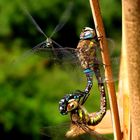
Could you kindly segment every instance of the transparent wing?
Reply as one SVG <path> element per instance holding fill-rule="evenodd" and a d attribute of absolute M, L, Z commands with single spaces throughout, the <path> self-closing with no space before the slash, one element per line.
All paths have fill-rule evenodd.
<path fill-rule="evenodd" d="M 81 124 L 77 123 L 78 126 L 82 128 L 85 132 L 91 135 L 97 140 L 108 140 L 110 139 L 104 138 L 106 137 L 102 135 L 91 129 L 86 125 L 85 124 Z"/>
<path fill-rule="evenodd" d="M 77 69 L 81 69 L 80 63 L 75 50 L 74 48 L 63 47 L 53 40 L 51 38 L 52 42 L 52 47 L 47 47 L 47 42 L 45 41 L 39 44 L 30 50 L 29 50 L 23 54 L 24 55 L 20 57 L 24 59 L 27 57 L 35 54 L 36 55 L 43 57 L 48 61 L 52 61 L 58 64 L 63 65 L 64 70 L 67 67 L 77 70 Z M 113 40 L 109 39 L 112 42 L 107 46 L 109 46 L 109 50 L 111 61 L 111 65 L 113 73 L 113 80 L 116 81 L 118 80 L 119 64 L 119 57 L 118 55 L 114 55 L 115 53 L 115 48 Z M 101 75 L 105 83 L 107 79 L 108 80 L 105 76 L 104 70 L 105 70 L 106 65 L 102 63 L 101 51 L 104 51 L 99 48 L 101 47 L 97 47 L 96 51 L 97 53 L 97 57 L 99 65 Z"/>
<path fill-rule="evenodd" d="M 62 15 L 57 26 L 56 26 L 51 35 L 50 38 L 57 32 L 62 29 L 63 26 L 65 25 L 69 18 L 72 12 L 72 10 L 74 2 L 70 1 L 68 4 L 67 8 L 66 9 Z"/>
<path fill-rule="evenodd" d="M 70 1 L 67 6 L 65 10 L 60 18 L 59 22 L 54 29 L 51 35 L 50 34 L 50 38 L 57 32 L 60 30 L 61 30 L 68 20 L 72 12 L 73 4 L 75 4 L 71 1 Z M 32 16 L 27 9 L 27 7 L 23 7 L 22 5 L 22 8 L 24 12 L 28 17 L 34 25 L 39 32 L 43 35 L 46 37 L 44 38 L 49 38 L 47 36 L 35 20 Z"/>
<path fill-rule="evenodd" d="M 115 44 L 114 40 L 113 40 L 109 38 L 107 38 L 108 47 L 110 59 L 111 66 L 113 74 L 113 79 L 114 81 L 118 81 L 119 69 L 120 57 L 118 53 L 117 52 L 118 49 Z M 104 74 L 105 68 L 108 66 L 106 65 L 102 62 L 101 52 L 103 53 L 104 50 L 102 50 L 98 47 L 96 50 L 97 54 L 97 56 L 100 66 L 100 70 L 102 77 L 104 80 L 105 81 L 109 82 L 107 78 L 105 76 L 105 72 Z"/>
<path fill-rule="evenodd" d="M 32 54 L 37 54 L 37 55 L 45 57 L 48 60 L 52 61 L 57 62 L 60 64 L 66 64 L 74 65 L 79 68 L 80 66 L 79 60 L 78 59 L 76 55 L 75 49 L 71 48 L 65 48 L 58 44 L 58 43 L 51 39 L 53 47 L 47 47 L 47 42 L 45 41 L 39 44 L 30 50 L 25 53 L 21 58 L 25 58 L 24 59 L 28 56 Z M 115 44 L 113 40 L 112 39 L 108 39 L 108 44 L 110 52 L 111 62 L 112 67 L 113 71 L 114 81 L 118 80 L 119 62 L 119 58 L 118 56 L 114 56 Z M 60 19 L 58 24 L 53 31 L 50 37 L 51 37 L 63 27 L 67 21 L 70 16 L 73 5 L 73 2 L 69 2 L 69 3 L 66 9 L 62 15 Z M 101 54 L 100 56 L 102 50 L 98 47 L 97 52 L 98 56 L 97 56 L 99 61 L 101 74 L 103 78 L 105 81 L 107 80 L 104 73 L 104 69 L 105 65 L 102 62 Z M 48 38 L 39 26 L 34 19 L 25 8 L 24 12 L 25 11 L 29 18 L 38 30 L 41 33 L 47 38 Z M 69 65 L 65 66 L 67 67 Z"/>
<path fill-rule="evenodd" d="M 63 62 L 66 61 L 70 62 L 74 62 L 78 60 L 77 56 L 76 55 L 75 49 L 74 48 L 70 48 L 66 47 L 65 48 L 58 44 L 58 43 L 51 39 L 53 43 L 51 47 L 49 47 L 47 46 L 47 42 L 45 41 L 39 44 L 30 50 L 31 53 L 32 51 L 32 54 L 36 54 L 40 56 L 45 57 L 47 59 L 49 59 Z"/>
<path fill-rule="evenodd" d="M 68 123 L 59 124 L 59 125 L 43 127 L 40 131 L 41 135 L 45 136 L 52 139 L 52 140 L 56 139 L 60 139 L 59 138 L 64 140 L 66 139 L 70 139 L 74 140 L 78 138 L 78 139 L 82 139 L 85 138 L 89 140 L 92 140 L 94 138 L 96 140 L 108 140 L 110 139 L 103 135 L 102 135 L 91 129 L 86 125 L 84 124 L 78 124 L 80 123 L 73 124 L 72 122 L 70 126 L 70 122 L 66 122 Z"/>
<path fill-rule="evenodd" d="M 36 55 L 46 58 L 48 60 L 54 60 L 55 62 L 59 62 L 60 64 L 65 63 L 70 64 L 79 63 L 75 50 L 76 49 L 65 47 L 66 48 L 55 47 L 55 45 L 52 46 L 54 47 L 46 47 L 47 45 L 46 46 L 46 41 L 45 41 L 41 43 L 36 46 L 30 50 L 29 50 L 23 54 L 24 55 L 20 57 L 24 57 L 24 58 L 35 54 Z"/>
<path fill-rule="evenodd" d="M 15 65 L 18 64 L 19 64 L 26 60 L 26 58 L 28 58 L 30 56 L 34 55 L 35 53 L 36 52 L 40 50 L 40 49 L 45 47 L 46 45 L 46 40 L 42 42 L 37 45 L 33 48 L 29 50 L 28 50 L 21 55 L 21 56 L 11 62 Z"/>
<path fill-rule="evenodd" d="M 54 51 L 54 54 L 53 54 L 56 60 L 57 60 L 57 59 L 61 61 L 61 65 L 64 61 L 65 63 L 66 64 L 70 64 L 68 65 L 75 64 L 75 68 L 79 69 L 80 66 L 81 68 L 79 60 L 76 54 L 76 52 L 74 48 L 67 48 L 67 47 L 65 48 L 60 45 L 57 44 L 59 43 L 54 42 L 54 43 L 56 46 L 49 49 L 53 49 L 51 50 Z M 113 79 L 114 81 L 118 81 L 119 69 L 120 58 L 116 52 L 115 42 L 111 39 L 107 39 L 109 51 L 110 61 L 111 59 L 111 64 L 113 75 Z M 105 76 L 105 72 L 104 74 L 105 68 L 108 66 L 104 64 L 103 64 L 101 55 L 101 51 L 104 51 L 98 46 L 96 50 L 97 54 L 97 57 L 100 69 L 101 75 L 104 81 L 105 82 L 109 82 L 107 78 Z M 44 49 L 40 51 L 44 51 L 47 55 L 48 51 L 48 48 L 44 48 Z"/>
<path fill-rule="evenodd" d="M 66 139 L 65 134 L 69 128 L 70 122 L 66 122 L 68 123 L 65 123 L 53 126 L 49 126 L 41 128 L 40 133 L 42 135 L 48 137 L 52 139 L 57 139 L 55 138 L 60 139 Z"/>

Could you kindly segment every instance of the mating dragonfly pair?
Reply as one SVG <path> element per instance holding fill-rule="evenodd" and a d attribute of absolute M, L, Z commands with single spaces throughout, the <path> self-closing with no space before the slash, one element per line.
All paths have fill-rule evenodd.
<path fill-rule="evenodd" d="M 51 57 L 53 56 L 54 60 L 59 61 L 60 61 L 66 57 L 69 57 L 66 55 L 70 54 L 72 55 L 74 59 L 78 59 L 85 74 L 87 79 L 87 84 L 84 90 L 84 91 L 77 90 L 70 94 L 65 95 L 60 101 L 59 104 L 59 110 L 62 115 L 65 115 L 69 113 L 71 118 L 72 124 L 76 125 L 81 127 L 84 131 L 88 132 L 92 131 L 88 128 L 89 124 L 93 126 L 96 125 L 101 121 L 104 116 L 106 112 L 106 96 L 103 78 L 102 77 L 101 75 L 99 66 L 104 64 L 99 63 L 97 55 L 97 51 L 99 48 L 99 41 L 96 34 L 95 30 L 91 28 L 87 27 L 86 27 L 84 28 L 83 28 L 81 33 L 80 36 L 80 40 L 78 45 L 76 49 L 68 48 L 63 48 L 59 46 L 54 48 L 53 44 L 53 40 L 49 38 L 45 41 L 35 47 L 31 50 L 32 53 L 41 54 L 44 52 L 45 54 L 49 54 L 50 58 Z M 94 114 L 89 114 L 83 106 L 87 99 L 90 94 L 91 89 L 93 85 L 93 75 L 94 73 L 98 82 L 98 87 L 100 92 L 101 100 L 100 98 L 101 103 L 100 107 L 100 111 Z"/>
<path fill-rule="evenodd" d="M 89 127 L 89 126 L 93 126 L 98 124 L 103 118 L 106 113 L 107 104 L 106 101 L 106 95 L 103 77 L 101 75 L 100 66 L 103 65 L 98 59 L 97 55 L 97 51 L 101 50 L 99 46 L 99 40 L 94 29 L 87 27 L 83 28 L 81 33 L 80 36 L 80 40 L 76 49 L 70 48 L 64 48 L 53 40 L 45 35 L 45 34 L 38 25 L 32 17 L 32 16 L 28 14 L 30 18 L 33 22 L 34 24 L 37 28 L 47 39 L 33 48 L 26 53 L 29 54 L 31 53 L 36 54 L 40 54 L 48 57 L 48 56 L 52 59 L 58 62 L 64 61 L 66 60 L 71 61 L 75 60 L 79 62 L 86 76 L 87 80 L 87 84 L 84 90 L 83 91 L 79 90 L 77 90 L 70 94 L 65 95 L 60 101 L 59 104 L 59 110 L 62 115 L 66 115 L 66 114 L 70 113 L 71 120 L 72 124 L 73 124 L 81 128 L 85 131 L 89 133 L 92 133 L 92 131 Z M 92 114 L 94 113 L 89 114 L 83 106 L 90 94 L 91 89 L 93 85 L 93 77 L 94 73 L 98 82 L 98 86 L 100 93 L 101 98 L 100 99 L 100 110 L 96 113 Z M 56 29 L 57 31 L 60 29 Z"/>
<path fill-rule="evenodd" d="M 71 116 L 72 123 L 80 125 L 83 124 L 86 126 L 87 125 L 96 125 L 101 121 L 104 116 L 106 112 L 106 97 L 104 84 L 101 75 L 99 67 L 99 63 L 96 52 L 99 43 L 95 30 L 91 29 L 93 28 L 85 27 L 82 31 L 80 35 L 80 40 L 77 47 L 75 51 L 76 51 L 77 56 L 81 64 L 82 69 L 83 69 L 85 74 L 87 78 L 87 83 L 86 87 L 84 91 L 79 91 L 81 90 L 76 91 L 72 94 L 67 95 L 62 98 L 59 103 L 59 107 L 60 113 L 64 115 L 70 112 Z M 93 115 L 88 114 L 86 110 L 84 108 L 83 110 L 83 105 L 87 99 L 90 94 L 90 91 L 92 87 L 93 83 L 93 73 L 94 73 L 98 82 L 99 92 L 100 90 L 101 102 L 100 111 L 96 113 Z"/>

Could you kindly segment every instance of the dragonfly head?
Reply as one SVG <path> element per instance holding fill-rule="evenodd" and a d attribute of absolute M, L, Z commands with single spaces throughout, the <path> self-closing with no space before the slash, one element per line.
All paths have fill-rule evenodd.
<path fill-rule="evenodd" d="M 59 110 L 62 115 L 65 115 L 69 113 L 67 112 L 70 112 L 76 109 L 77 109 L 77 108 L 79 105 L 80 100 L 83 95 L 78 91 L 77 91 L 73 94 L 69 94 L 64 96 L 59 102 Z"/>
<path fill-rule="evenodd" d="M 84 27 L 82 30 L 81 35 L 80 33 L 80 38 L 81 40 L 88 39 L 92 39 L 96 37 L 96 34 L 95 30 L 89 27 Z"/>

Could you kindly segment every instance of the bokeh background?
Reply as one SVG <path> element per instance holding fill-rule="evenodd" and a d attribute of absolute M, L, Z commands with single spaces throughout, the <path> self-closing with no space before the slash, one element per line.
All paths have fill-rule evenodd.
<path fill-rule="evenodd" d="M 63 129 L 65 130 L 64 125 L 59 128 L 58 126 L 69 120 L 69 116 L 62 116 L 58 110 L 58 102 L 67 92 L 67 94 L 77 89 L 84 90 L 86 83 L 86 79 L 81 69 L 77 66 L 72 66 L 68 63 L 65 65 L 57 65 L 51 62 L 48 58 L 27 54 L 26 52 L 42 41 L 46 39 L 35 27 L 25 11 L 26 8 L 49 38 L 57 25 L 61 22 L 62 28 L 51 37 L 53 39 L 64 47 L 76 48 L 78 42 L 81 29 L 86 26 L 94 27 L 89 1 L 85 0 L 69 0 L 65 1 L 57 0 L 49 1 L 51 0 L 0 0 L 0 138 L 4 140 L 11 139 L 36 139 L 36 140 L 49 138 L 41 135 L 40 131 L 44 131 L 48 136 L 50 132 L 54 132 L 52 139 L 54 139 L 55 135 L 59 135 Z M 107 0 L 109 1 L 100 0 L 100 6 L 105 28 L 106 34 L 108 38 L 111 38 L 115 44 L 114 55 L 118 56 L 120 55 L 121 37 L 121 1 L 117 0 Z M 86 103 L 86 106 L 89 112 L 93 112 L 99 110 L 99 96 L 97 87 L 95 83 L 93 94 L 91 95 Z M 114 68 L 118 70 L 119 65 Z M 62 18 L 65 12 L 67 14 Z"/>

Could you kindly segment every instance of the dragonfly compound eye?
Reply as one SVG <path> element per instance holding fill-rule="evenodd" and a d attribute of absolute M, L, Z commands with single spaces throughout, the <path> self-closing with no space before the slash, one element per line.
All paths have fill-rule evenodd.
<path fill-rule="evenodd" d="M 84 27 L 82 30 L 81 34 L 80 35 L 80 39 L 82 40 L 87 39 L 91 39 L 95 37 L 95 32 L 92 28 L 88 27 Z"/>
<path fill-rule="evenodd" d="M 67 100 L 66 102 L 65 98 L 62 98 L 59 102 L 59 110 L 62 115 L 66 115 L 68 113 L 67 110 L 67 106 L 66 108 L 67 104 Z"/>
<path fill-rule="evenodd" d="M 79 91 L 75 91 L 75 93 L 73 94 L 68 94 L 63 97 L 59 102 L 59 110 L 62 115 L 65 115 L 69 113 L 67 112 L 69 112 L 73 109 L 75 109 L 78 105 L 78 102 L 82 96 L 81 92 Z M 73 107 L 74 104 L 74 108 Z"/>

